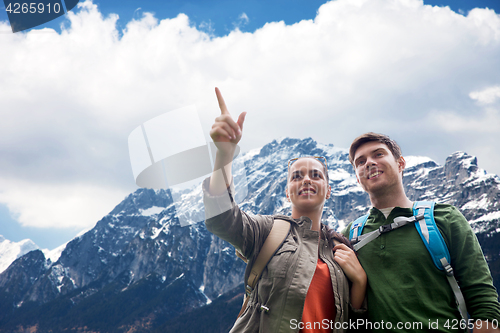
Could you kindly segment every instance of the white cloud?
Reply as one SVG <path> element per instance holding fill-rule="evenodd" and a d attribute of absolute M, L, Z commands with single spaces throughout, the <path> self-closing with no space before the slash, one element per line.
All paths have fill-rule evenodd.
<path fill-rule="evenodd" d="M 385 132 L 402 144 L 405 154 L 427 156 L 442 163 L 449 154 L 461 149 L 478 156 L 480 166 L 500 174 L 499 164 L 492 155 L 500 138 L 497 130 L 499 123 L 498 108 L 482 102 L 492 100 L 486 87 L 498 87 L 500 83 L 500 17 L 490 10 L 474 9 L 464 16 L 445 8 L 423 5 L 421 0 L 335 0 L 321 6 L 315 19 L 287 25 L 283 22 L 270 22 L 253 33 L 244 33 L 236 29 L 226 36 L 215 37 L 190 25 L 189 18 L 182 14 L 172 19 L 159 20 L 149 13 L 128 23 L 123 31 L 116 30 L 117 16 L 102 17 L 96 5 L 88 1 L 81 4 L 79 13 L 69 12 L 67 27 L 60 35 L 50 30 L 0 34 L 0 175 L 0 201 L 7 204 L 23 223 L 42 226 L 88 226 L 110 210 L 126 193 L 136 189 L 128 156 L 127 139 L 130 132 L 144 122 L 165 112 L 193 104 L 197 106 L 206 136 L 219 111 L 213 89 L 219 85 L 231 113 L 236 116 L 243 111 L 248 111 L 241 145 L 245 151 L 260 146 L 282 136 L 307 137 L 347 148 L 354 137 L 366 131 Z M 70 216 L 82 206 L 89 212 L 78 220 Z M 1 23 L 0 30 L 11 31 L 5 23 Z"/>
<path fill-rule="evenodd" d="M 441 129 L 449 133 L 477 133 L 486 132 L 495 135 L 500 128 L 500 115 L 498 110 L 491 108 L 486 108 L 470 115 L 462 116 L 453 112 L 437 112 L 429 117 L 431 121 L 439 125 Z"/>
<path fill-rule="evenodd" d="M 240 13 L 239 20 L 245 24 L 248 24 L 249 22 L 249 18 L 246 13 L 243 12 L 241 15 Z"/>
<path fill-rule="evenodd" d="M 238 30 L 249 23 L 249 18 L 246 13 L 243 12 L 243 13 L 239 15 L 237 20 L 232 23 L 233 25 L 233 29 Z"/>
<path fill-rule="evenodd" d="M 72 183 L 60 184 L 48 184 L 29 182 L 18 180 L 0 179 L 3 188 L 0 192 L 0 202 L 5 203 L 15 218 L 25 227 L 52 228 L 69 228 L 73 227 L 84 228 L 90 228 L 99 220 L 113 209 L 129 193 L 112 188 L 107 188 L 96 185 Z"/>
<path fill-rule="evenodd" d="M 200 31 L 204 31 L 205 32 L 212 37 L 216 36 L 215 35 L 215 27 L 214 23 L 210 20 L 207 22 L 208 21 L 203 21 L 200 23 L 198 29 L 199 27 Z"/>
<path fill-rule="evenodd" d="M 481 104 L 493 104 L 498 99 L 500 99 L 500 86 L 494 86 L 485 89 L 481 91 L 476 91 L 472 92 L 469 94 L 470 98 L 476 100 Z"/>

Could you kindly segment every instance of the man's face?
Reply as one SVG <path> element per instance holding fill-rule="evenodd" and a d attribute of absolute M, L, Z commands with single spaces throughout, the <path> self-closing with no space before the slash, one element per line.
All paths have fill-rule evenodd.
<path fill-rule="evenodd" d="M 403 156 L 396 160 L 386 145 L 380 142 L 375 141 L 371 141 L 360 146 L 356 151 L 354 158 L 354 165 L 358 182 L 366 192 L 372 195 L 390 190 L 394 186 L 398 186 L 402 181 L 402 174 L 405 164 Z"/>
<path fill-rule="evenodd" d="M 286 191 L 286 196 L 292 204 L 303 210 L 311 210 L 323 205 L 324 201 L 330 196 L 329 188 L 324 171 L 324 167 L 322 163 L 313 158 L 301 158 L 294 162 L 290 167 L 288 175 L 288 183 Z"/>

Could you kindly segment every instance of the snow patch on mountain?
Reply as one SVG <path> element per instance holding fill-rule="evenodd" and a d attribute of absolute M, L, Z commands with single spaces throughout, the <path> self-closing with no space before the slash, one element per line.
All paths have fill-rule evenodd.
<path fill-rule="evenodd" d="M 245 161 L 252 159 L 252 158 L 260 153 L 261 149 L 262 148 L 257 148 L 250 150 L 244 154 L 243 159 Z"/>
<path fill-rule="evenodd" d="M 68 277 L 73 284 L 74 286 L 75 282 L 73 279 L 69 278 L 68 269 L 60 264 L 53 266 L 51 271 L 48 277 L 52 282 L 53 284 L 57 289 L 60 294 L 61 291 L 62 286 L 63 288 L 65 276 L 66 277 Z"/>
<path fill-rule="evenodd" d="M 404 158 L 406 162 L 406 167 L 407 169 L 415 166 L 429 162 L 434 162 L 434 163 L 436 162 L 428 157 L 422 156 L 406 156 Z"/>
<path fill-rule="evenodd" d="M 480 200 L 475 200 L 467 202 L 466 204 L 461 207 L 462 210 L 469 209 L 476 209 L 483 208 L 485 209 L 489 207 L 490 201 L 487 194 L 485 192 L 484 195 L 483 193 L 479 199 Z"/>
<path fill-rule="evenodd" d="M 41 251 L 45 254 L 44 255 L 47 260 L 47 266 L 49 266 L 58 261 L 62 253 L 66 247 L 68 243 L 68 242 L 52 250 L 44 249 Z"/>
<path fill-rule="evenodd" d="M 486 221 L 499 220 L 500 220 L 500 211 L 495 211 L 497 212 L 492 212 L 484 215 L 475 220 L 471 221 L 468 222 L 471 223 Z"/>
<path fill-rule="evenodd" d="M 29 239 L 25 239 L 19 242 L 13 242 L 4 238 L 1 234 L 0 236 L 0 273 L 4 271 L 18 258 L 31 251 L 39 249 L 39 248 L 34 242 Z"/>
<path fill-rule="evenodd" d="M 162 231 L 166 233 L 168 233 L 168 230 L 170 225 L 167 223 L 165 224 L 159 228 L 153 227 L 151 229 L 152 232 L 151 239 L 155 239 L 159 236 Z"/>
<path fill-rule="evenodd" d="M 473 186 L 479 186 L 483 184 L 489 184 L 493 182 L 497 182 L 496 187 L 500 189 L 500 181 L 498 176 L 494 174 L 490 174 L 486 173 L 486 171 L 482 169 L 478 169 L 474 176 L 477 178 L 469 179 L 468 181 L 468 185 Z"/>
<path fill-rule="evenodd" d="M 330 181 L 341 181 L 352 178 L 356 179 L 355 178 L 352 174 L 347 171 L 343 169 L 337 169 L 335 170 L 328 170 L 328 174 Z"/>
<path fill-rule="evenodd" d="M 210 304 L 212 302 L 210 298 L 204 293 L 205 286 L 203 285 L 202 284 L 199 288 L 199 290 L 203 295 L 206 299 L 206 305 Z"/>
<path fill-rule="evenodd" d="M 164 207 L 160 207 L 154 206 L 147 209 L 139 209 L 140 214 L 144 216 L 151 216 L 159 214 L 166 208 Z"/>

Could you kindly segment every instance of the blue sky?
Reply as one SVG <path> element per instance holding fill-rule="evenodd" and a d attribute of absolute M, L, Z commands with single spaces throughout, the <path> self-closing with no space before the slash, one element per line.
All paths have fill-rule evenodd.
<path fill-rule="evenodd" d="M 242 147 L 244 151 L 258 147 L 280 136 L 304 137 L 346 148 L 355 136 L 369 130 L 387 133 L 400 142 L 406 155 L 426 155 L 441 163 L 456 150 L 463 150 L 478 157 L 480 167 L 499 175 L 500 158 L 497 151 L 500 89 L 500 18 L 490 11 L 471 9 L 487 7 L 500 14 L 500 0 L 423 1 L 425 5 L 449 6 L 451 10 L 421 5 L 419 0 L 337 0 L 320 7 L 325 2 L 312 0 L 266 1 L 204 1 L 96 0 L 94 8 L 88 2 L 69 16 L 64 16 L 26 33 L 12 34 L 6 22 L 0 27 L 0 113 L 4 120 L 0 126 L 0 233 L 14 242 L 29 238 L 42 248 L 52 249 L 73 238 L 79 231 L 89 228 L 136 188 L 128 159 L 127 136 L 137 125 L 164 112 L 193 103 L 201 110 L 201 121 L 207 132 L 218 111 L 212 88 L 219 85 L 231 111 L 249 111 Z M 314 127 L 314 120 L 300 118 L 309 107 L 311 117 L 331 127 Z M 7 21 L 6 12 L 0 11 L 0 21 Z M 119 14 L 116 22 L 111 14 Z"/>
<path fill-rule="evenodd" d="M 309 0 L 272 0 L 268 1 L 258 0 L 231 0 L 185 1 L 179 0 L 175 1 L 131 0 L 118 1 L 114 0 L 95 1 L 99 5 L 103 13 L 117 13 L 127 22 L 137 14 L 136 10 L 140 7 L 142 11 L 154 12 L 158 18 L 176 17 L 179 12 L 185 13 L 198 25 L 204 22 L 213 22 L 213 28 L 218 36 L 226 34 L 234 29 L 234 24 L 240 22 L 240 15 L 244 12 L 248 17 L 248 24 L 240 24 L 240 30 L 252 32 L 261 27 L 267 22 L 279 21 L 283 20 L 287 24 L 292 24 L 305 19 L 312 19 L 316 16 L 317 8 L 327 1 Z M 441 6 L 448 6 L 456 12 L 462 11 L 466 13 L 475 7 L 495 9 L 496 13 L 500 13 L 500 1 L 494 0 L 451 0 L 447 1 L 433 0 L 424 2 L 425 4 Z"/>
<path fill-rule="evenodd" d="M 225 35 L 234 29 L 236 24 L 243 31 L 253 32 L 268 22 L 279 21 L 283 20 L 287 24 L 292 24 L 305 19 L 312 19 L 316 16 L 317 8 L 327 1 L 315 0 L 228 0 L 224 1 L 220 0 L 191 1 L 183 0 L 166 1 L 150 0 L 95 0 L 94 3 L 98 5 L 103 15 L 114 13 L 119 15 L 118 27 L 122 27 L 132 19 L 137 19 L 144 12 L 152 12 L 160 19 L 176 17 L 180 13 L 186 13 L 194 25 L 198 26 L 203 23 L 210 24 L 213 33 L 218 36 Z M 424 4 L 436 6 L 448 6 L 457 13 L 466 13 L 474 8 L 486 8 L 494 9 L 498 14 L 500 10 L 500 0 L 425 0 Z M 62 17 L 42 26 L 58 29 L 64 18 Z M 0 20 L 7 20 L 6 11 L 1 11 Z M 248 20 L 240 18 L 242 13 L 246 14 Z"/>

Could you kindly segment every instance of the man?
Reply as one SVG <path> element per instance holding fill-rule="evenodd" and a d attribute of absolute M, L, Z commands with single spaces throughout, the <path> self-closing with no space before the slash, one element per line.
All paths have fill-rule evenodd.
<path fill-rule="evenodd" d="M 500 306 L 490 272 L 476 237 L 463 215 L 452 205 L 436 204 L 434 210 L 435 222 L 449 250 L 454 273 L 463 294 L 471 320 L 461 322 L 460 312 L 457 308 L 454 294 L 444 272 L 440 271 L 433 263 L 432 259 L 413 223 L 383 234 L 358 250 L 358 258 L 368 277 L 367 295 L 368 317 L 365 328 L 387 332 L 419 332 L 426 331 L 463 332 L 466 325 L 470 326 L 474 325 L 474 332 L 499 332 Z M 354 168 L 358 182 L 369 195 L 372 206 L 362 234 L 366 234 L 392 222 L 397 217 L 411 217 L 413 203 L 405 194 L 402 178 L 405 162 L 397 143 L 384 134 L 366 133 L 355 139 L 351 145 L 349 153 L 350 161 Z M 348 238 L 351 222 L 343 232 Z"/>

